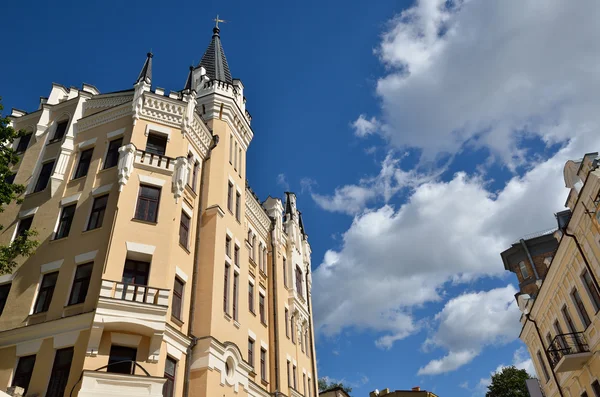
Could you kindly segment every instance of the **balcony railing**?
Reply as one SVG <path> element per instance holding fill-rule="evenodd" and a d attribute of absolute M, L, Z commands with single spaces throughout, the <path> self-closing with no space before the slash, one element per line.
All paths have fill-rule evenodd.
<path fill-rule="evenodd" d="M 135 155 L 135 164 L 141 164 L 162 169 L 170 171 L 173 171 L 175 166 L 175 159 L 166 156 L 153 153 L 138 149 L 137 148 Z"/>
<path fill-rule="evenodd" d="M 555 337 L 547 350 L 551 366 L 558 372 L 563 372 L 576 370 L 582 367 L 592 354 L 591 354 L 589 346 L 583 332 L 560 334 Z"/>
<path fill-rule="evenodd" d="M 122 282 L 107 280 L 102 280 L 102 284 L 100 296 L 102 297 L 153 305 L 168 306 L 169 290 L 152 287 L 144 285 L 130 284 Z"/>

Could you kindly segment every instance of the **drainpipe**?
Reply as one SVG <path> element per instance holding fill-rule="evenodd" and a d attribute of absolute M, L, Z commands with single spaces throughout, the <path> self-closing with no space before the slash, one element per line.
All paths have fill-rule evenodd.
<path fill-rule="evenodd" d="M 553 378 L 557 386 L 559 393 L 561 397 L 564 397 L 563 392 L 555 372 L 554 369 L 550 363 L 551 363 L 548 353 L 544 345 L 543 339 L 537 324 L 536 321 L 531 318 L 529 313 L 526 314 L 526 319 L 532 322 L 534 325 L 539 339 L 543 350 L 544 350 L 544 354 L 549 365 L 553 376 Z"/>
<path fill-rule="evenodd" d="M 319 393 L 318 392 L 318 381 L 316 372 L 315 363 L 316 347 L 311 353 L 311 363 L 313 378 L 313 387 L 315 388 L 315 392 L 314 397 L 318 397 Z M 307 290 L 307 306 L 309 314 L 309 334 L 311 346 L 311 350 L 314 345 L 313 332 L 312 320 L 311 301 L 310 297 L 308 295 L 308 288 Z M 308 287 L 308 272 L 306 272 L 305 278 L 306 286 Z"/>
<path fill-rule="evenodd" d="M 189 314 L 188 333 L 192 340 L 187 350 L 184 377 L 184 382 L 183 397 L 189 396 L 189 380 L 191 371 L 192 357 L 192 351 L 196 344 L 198 339 L 194 335 L 193 325 L 194 325 L 196 294 L 198 279 L 200 257 L 199 253 L 200 243 L 200 232 L 201 226 L 204 194 L 203 196 L 204 183 L 206 178 L 206 165 L 211 156 L 213 150 L 219 142 L 219 137 L 215 135 L 210 146 L 206 157 L 202 162 L 202 166 L 198 197 L 198 204 L 196 230 L 196 235 L 194 249 L 194 256 L 190 304 Z"/>
<path fill-rule="evenodd" d="M 521 239 L 520 242 L 523 247 L 532 266 L 533 271 L 536 279 L 536 281 L 540 279 L 539 274 L 538 276 L 537 270 L 529 250 L 524 239 Z"/>
<path fill-rule="evenodd" d="M 275 396 L 279 396 L 280 390 L 279 355 L 278 330 L 277 314 L 278 312 L 278 304 L 277 284 L 278 280 L 277 275 L 276 252 L 275 238 L 276 234 L 276 218 L 271 218 L 272 225 L 271 232 L 272 265 L 273 299 L 273 319 L 274 335 L 275 357 Z"/>
<path fill-rule="evenodd" d="M 598 282 L 594 273 L 593 272 L 589 262 L 588 262 L 587 258 L 582 249 L 577 238 L 574 234 L 569 233 L 566 227 L 563 231 L 565 236 L 571 237 L 574 241 L 576 245 L 578 250 L 582 257 L 588 271 L 589 272 L 592 279 L 597 290 L 600 292 L 600 286 Z"/>

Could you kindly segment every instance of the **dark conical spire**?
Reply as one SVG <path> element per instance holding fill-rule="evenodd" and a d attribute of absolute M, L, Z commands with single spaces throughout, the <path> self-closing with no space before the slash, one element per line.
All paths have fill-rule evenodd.
<path fill-rule="evenodd" d="M 153 55 L 150 51 L 149 53 L 148 51 L 146 60 L 140 73 L 136 82 L 136 84 L 140 82 L 140 81 L 144 81 L 149 84 L 151 84 L 152 76 L 152 61 Z"/>
<path fill-rule="evenodd" d="M 197 67 L 203 67 L 206 69 L 207 75 L 211 80 L 216 80 L 232 84 L 232 79 L 229 67 L 222 47 L 219 34 L 220 30 L 216 25 L 213 29 L 213 35 L 211 41 L 200 62 Z"/>
<path fill-rule="evenodd" d="M 189 69 L 189 73 L 187 78 L 185 84 L 183 91 L 184 93 L 188 93 L 191 92 L 192 88 L 192 80 L 194 67 L 190 65 Z"/>

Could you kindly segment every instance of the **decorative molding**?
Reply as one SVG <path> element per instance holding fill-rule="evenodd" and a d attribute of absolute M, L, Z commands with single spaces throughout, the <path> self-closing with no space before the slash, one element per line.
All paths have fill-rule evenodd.
<path fill-rule="evenodd" d="M 256 341 L 257 339 L 256 334 L 252 331 L 249 329 L 248 330 L 248 335 L 252 340 Z"/>
<path fill-rule="evenodd" d="M 175 163 L 175 168 L 173 173 L 172 184 L 172 191 L 174 195 L 176 204 L 182 195 L 186 184 L 187 183 L 189 170 L 188 166 L 187 157 L 182 156 L 176 158 Z"/>
<path fill-rule="evenodd" d="M 119 186 L 118 191 L 122 191 L 124 185 L 126 185 L 133 170 L 133 164 L 134 164 L 136 148 L 133 144 L 129 144 L 119 148 L 118 173 L 118 182 Z"/>
<path fill-rule="evenodd" d="M 42 339 L 38 339 L 20 343 L 16 345 L 16 356 L 19 357 L 30 355 L 38 353 L 39 350 L 43 341 Z"/>
<path fill-rule="evenodd" d="M 64 261 L 64 259 L 60 259 L 52 262 L 47 263 L 41 266 L 40 270 L 42 275 L 59 269 L 60 269 Z"/>
<path fill-rule="evenodd" d="M 96 251 L 91 251 L 89 252 L 76 255 L 74 260 L 76 264 L 80 264 L 92 261 L 94 260 L 98 252 L 98 250 L 94 250 Z"/>
<path fill-rule="evenodd" d="M 118 137 L 123 136 L 125 131 L 125 127 L 124 127 L 117 130 L 107 133 L 107 139 L 111 140 Z"/>
<path fill-rule="evenodd" d="M 132 100 L 133 98 L 133 94 L 126 94 L 128 95 L 106 97 L 96 98 L 89 99 L 84 105 L 84 111 L 91 109 L 104 108 L 109 108 L 117 106 L 123 104 Z"/>
<path fill-rule="evenodd" d="M 77 123 L 77 132 L 80 133 L 88 130 L 103 124 L 105 124 L 121 118 L 127 116 L 131 115 L 131 108 L 128 103 L 124 103 L 124 104 L 110 109 L 79 119 Z"/>
<path fill-rule="evenodd" d="M 167 141 L 170 142 L 171 136 L 171 128 L 156 124 L 150 123 L 149 122 L 146 126 L 145 132 L 145 136 L 148 136 L 150 132 L 158 133 L 159 134 L 166 135 L 167 137 Z"/>
<path fill-rule="evenodd" d="M 77 145 L 78 149 L 81 150 L 93 145 L 95 145 L 97 139 L 96 137 L 82 142 Z"/>
<path fill-rule="evenodd" d="M 164 185 L 166 181 L 163 179 L 153 177 L 141 174 L 138 174 L 138 176 L 140 183 L 147 184 L 160 187 L 164 186 Z"/>
<path fill-rule="evenodd" d="M 26 210 L 20 211 L 18 215 L 18 219 L 21 219 L 26 218 L 32 216 L 36 214 L 39 208 L 40 207 L 36 207 Z"/>
<path fill-rule="evenodd" d="M 225 215 L 225 212 L 220 207 L 218 204 L 216 204 L 206 208 L 207 209 L 203 212 L 208 215 L 212 215 L 215 213 L 217 213 L 222 219 Z"/>
<path fill-rule="evenodd" d="M 152 256 L 155 252 L 156 246 L 126 241 L 126 248 L 128 252 L 143 254 Z"/>
<path fill-rule="evenodd" d="M 91 193 L 91 196 L 94 197 L 110 192 L 110 191 L 112 188 L 113 184 L 112 183 L 104 185 L 94 188 Z"/>
<path fill-rule="evenodd" d="M 77 193 L 77 194 L 67 197 L 63 198 L 60 203 L 62 207 L 70 204 L 78 202 L 81 196 L 81 193 Z"/>
<path fill-rule="evenodd" d="M 176 267 L 176 274 L 180 279 L 186 283 L 188 282 L 188 275 L 181 269 L 177 266 Z"/>
<path fill-rule="evenodd" d="M 191 219 L 193 216 L 193 210 L 184 200 L 182 203 L 182 209 Z"/>
<path fill-rule="evenodd" d="M 158 96 L 149 92 L 145 92 L 143 96 L 143 102 L 139 113 L 139 117 L 146 120 L 158 122 L 166 124 L 176 128 L 180 128 L 182 121 L 185 108 L 183 103 L 163 96 Z"/>
<path fill-rule="evenodd" d="M 110 335 L 112 344 L 116 344 L 118 345 L 137 348 L 141 341 L 141 335 L 126 334 L 114 332 L 111 332 Z"/>
<path fill-rule="evenodd" d="M 81 330 L 77 330 L 59 334 L 54 336 L 53 341 L 53 345 L 54 349 L 58 349 L 70 346 L 74 346 L 80 334 Z"/>
<path fill-rule="evenodd" d="M 268 236 L 271 225 L 271 221 L 269 217 L 263 208 L 260 204 L 254 197 L 253 193 L 248 189 L 246 189 L 246 200 L 245 198 L 246 206 L 246 218 L 250 220 L 252 224 L 256 227 L 261 234 L 264 240 Z"/>

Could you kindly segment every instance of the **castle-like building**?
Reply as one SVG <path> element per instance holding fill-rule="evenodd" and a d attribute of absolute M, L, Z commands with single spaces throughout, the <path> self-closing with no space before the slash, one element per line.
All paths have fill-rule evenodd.
<path fill-rule="evenodd" d="M 29 132 L 13 144 L 21 159 L 14 169 L 13 183 L 27 186 L 21 203 L 11 203 L 0 216 L 0 244 L 5 246 L 28 229 L 36 230 L 39 245 L 34 255 L 20 259 L 12 274 L 0 275 L 0 394 L 56 397 L 61 396 L 266 396 L 318 397 L 315 349 L 311 308 L 311 250 L 294 194 L 287 192 L 284 203 L 276 197 L 260 201 L 246 184 L 246 153 L 254 135 L 241 80 L 233 79 L 221 44 L 219 27 L 215 27 L 208 47 L 199 65 L 190 68 L 184 88 L 167 94 L 160 88 L 152 89 L 152 53 L 148 55 L 133 88 L 102 94 L 93 85 L 83 84 L 81 89 L 54 84 L 48 98 L 41 98 L 38 110 L 29 113 L 14 108 L 10 117 L 13 128 Z"/>

